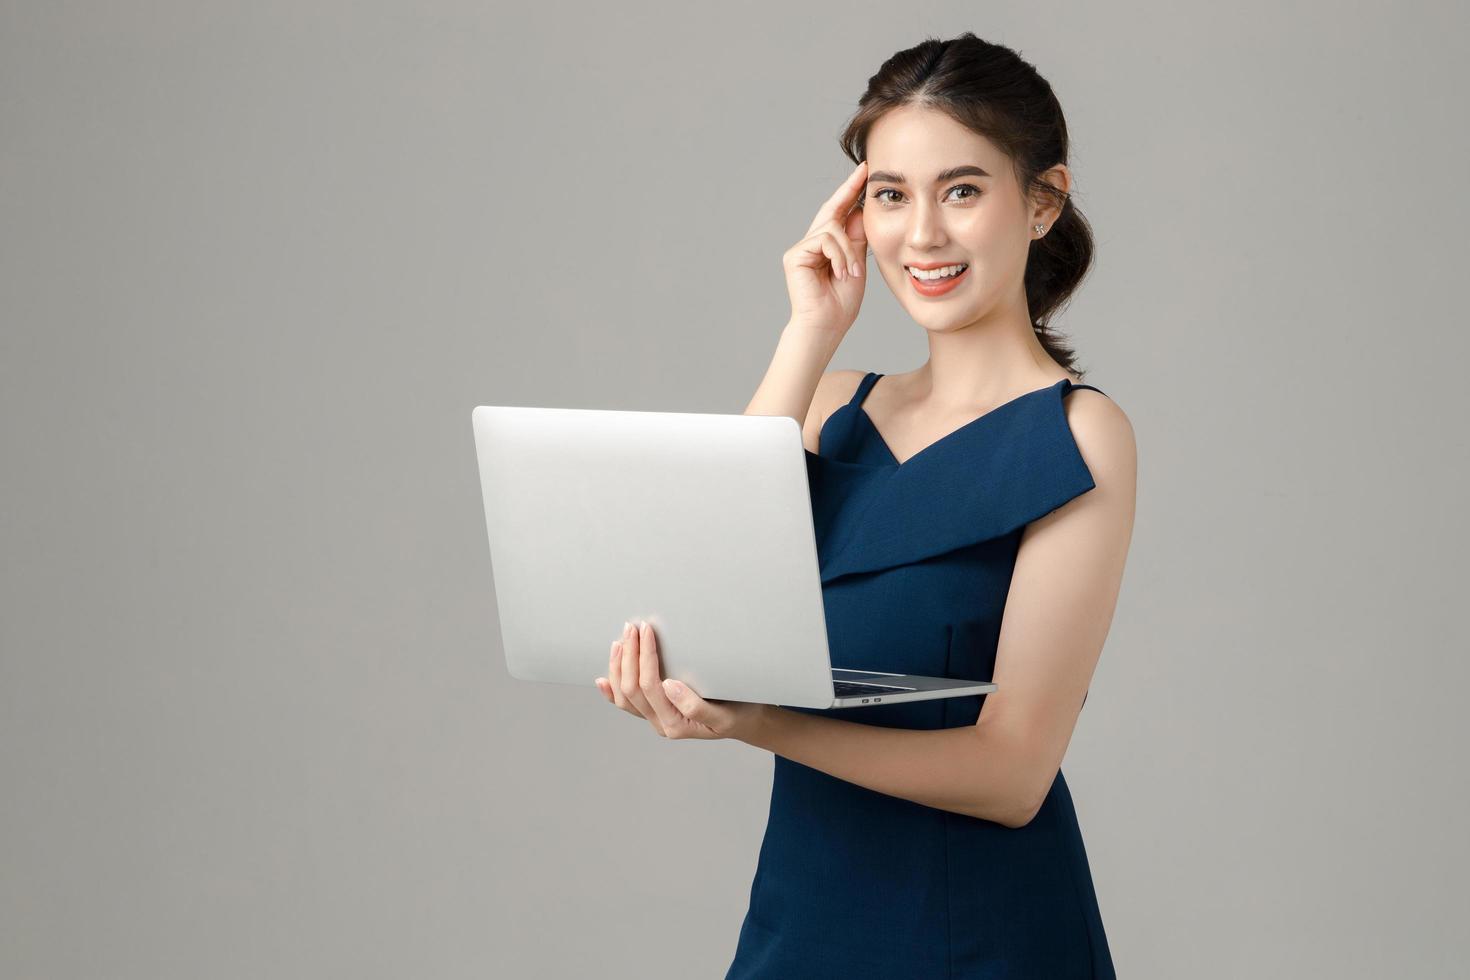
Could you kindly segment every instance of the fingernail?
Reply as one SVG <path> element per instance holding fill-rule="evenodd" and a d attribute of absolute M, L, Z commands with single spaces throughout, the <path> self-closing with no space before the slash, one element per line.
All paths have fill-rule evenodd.
<path fill-rule="evenodd" d="M 851 268 L 852 274 L 855 277 L 860 277 L 862 274 L 862 267 L 857 261 L 853 261 Z"/>
<path fill-rule="evenodd" d="M 679 682 L 670 679 L 665 681 L 665 685 L 666 693 L 671 697 L 677 697 L 681 695 L 682 687 Z"/>

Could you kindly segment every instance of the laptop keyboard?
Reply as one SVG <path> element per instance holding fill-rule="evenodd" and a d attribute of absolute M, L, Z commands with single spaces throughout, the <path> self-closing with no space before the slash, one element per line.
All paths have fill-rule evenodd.
<path fill-rule="evenodd" d="M 835 697 L 842 697 L 868 695 L 880 695 L 895 692 L 912 691 L 916 688 L 890 685 L 880 685 L 838 680 L 834 680 Z"/>

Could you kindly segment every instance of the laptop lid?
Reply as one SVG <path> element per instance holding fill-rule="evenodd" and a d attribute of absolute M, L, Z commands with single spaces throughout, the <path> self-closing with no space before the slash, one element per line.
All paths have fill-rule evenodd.
<path fill-rule="evenodd" d="M 509 674 L 521 680 L 587 685 L 606 671 L 609 648 L 628 619 L 646 619 L 656 627 L 664 676 L 683 679 L 705 698 L 755 701 L 821 708 L 833 702 L 833 684 L 801 429 L 791 417 L 478 405 L 472 419 L 501 634 Z"/>

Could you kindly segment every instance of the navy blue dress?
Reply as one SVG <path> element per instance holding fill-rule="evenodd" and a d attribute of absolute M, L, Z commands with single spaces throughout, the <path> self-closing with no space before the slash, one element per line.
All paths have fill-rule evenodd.
<path fill-rule="evenodd" d="M 1019 829 L 882 794 L 776 755 L 768 822 L 734 959 L 725 980 L 1034 978 L 1040 980 L 1116 977 L 1069 788 L 1060 771 L 1034 820 Z M 1008 401 L 899 463 L 861 406 L 880 374 L 868 373 L 850 401 L 825 420 L 817 454 L 806 453 L 832 666 L 980 680 L 991 679 L 1005 601 L 1024 526 L 1095 486 L 1065 418 L 1065 396 L 1078 385 L 1066 379 Z M 788 707 L 871 725 L 927 730 L 974 725 L 985 699 L 977 696 L 824 711 Z"/>

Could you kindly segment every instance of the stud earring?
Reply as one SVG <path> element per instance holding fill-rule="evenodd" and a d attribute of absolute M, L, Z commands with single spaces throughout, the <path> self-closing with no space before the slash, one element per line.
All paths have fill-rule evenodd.
<path fill-rule="evenodd" d="M 1035 231 L 1040 235 L 1044 232 L 1045 228 L 1045 224 L 1038 224 L 1034 226 Z"/>

